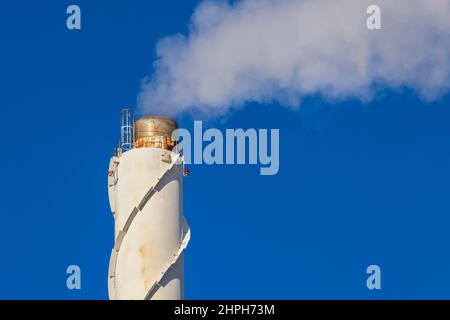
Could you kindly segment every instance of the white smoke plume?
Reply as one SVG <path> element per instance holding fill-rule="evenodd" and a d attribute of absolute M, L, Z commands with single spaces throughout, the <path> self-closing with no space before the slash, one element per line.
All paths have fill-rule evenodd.
<path fill-rule="evenodd" d="M 433 100 L 445 94 L 450 89 L 450 0 L 244 0 L 231 3 L 227 2 L 207 1 L 200 4 L 193 14 L 188 36 L 178 34 L 162 39 L 157 45 L 157 59 L 154 64 L 155 70 L 153 76 L 144 79 L 138 99 L 139 109 L 144 112 L 174 115 L 188 111 L 196 111 L 206 115 L 219 115 L 250 101 L 263 103 L 275 102 L 292 107 L 300 106 L 303 96 L 319 95 L 330 102 L 353 98 L 368 101 L 380 90 L 387 87 L 391 89 L 412 88 L 425 100 Z M 367 6 L 375 4 L 381 8 L 382 30 L 368 30 L 366 23 L 368 17 Z"/>

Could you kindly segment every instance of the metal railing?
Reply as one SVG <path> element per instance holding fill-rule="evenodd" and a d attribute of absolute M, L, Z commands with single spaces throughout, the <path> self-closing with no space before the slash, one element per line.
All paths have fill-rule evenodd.
<path fill-rule="evenodd" d="M 123 151 L 127 151 L 133 148 L 134 146 L 134 137 L 135 133 L 134 124 L 134 113 L 132 109 L 126 108 L 121 110 L 121 134 L 120 147 Z"/>

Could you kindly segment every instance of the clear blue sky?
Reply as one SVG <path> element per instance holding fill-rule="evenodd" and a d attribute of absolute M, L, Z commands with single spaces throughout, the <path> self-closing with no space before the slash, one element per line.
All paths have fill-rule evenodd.
<path fill-rule="evenodd" d="M 279 106 L 249 104 L 225 119 L 209 120 L 204 126 L 223 128 L 280 128 L 280 173 L 275 176 L 260 176 L 258 166 L 190 166 L 191 176 L 184 180 L 185 213 L 192 231 L 192 239 L 186 252 L 185 285 L 187 299 L 232 298 L 369 298 L 450 298 L 450 147 L 450 96 L 433 103 L 423 103 L 412 91 L 384 92 L 367 106 L 353 101 L 329 105 L 317 97 L 309 98 L 300 110 L 294 111 Z M 107 264 L 113 243 L 113 221 L 107 197 L 107 172 L 109 159 L 119 138 L 119 117 L 121 107 L 135 104 L 140 80 L 151 72 L 155 43 L 162 37 L 178 32 L 184 32 L 197 1 L 75 1 L 82 8 L 82 31 L 71 32 L 65 28 L 66 7 L 73 2 L 40 0 L 36 1 L 9 1 L 0 7 L 0 91 L 3 138 L 2 157 L 0 298 L 107 299 Z M 366 266 L 376 264 L 382 268 L 382 291 L 376 292 L 366 289 Z M 71 264 L 80 265 L 82 272 L 82 291 L 66 290 L 66 267 Z M 192 127 L 192 117 L 177 118 L 182 126 Z"/>

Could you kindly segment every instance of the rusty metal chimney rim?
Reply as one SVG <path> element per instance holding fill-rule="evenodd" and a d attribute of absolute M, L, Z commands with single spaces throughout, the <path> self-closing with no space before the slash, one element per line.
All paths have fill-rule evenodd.
<path fill-rule="evenodd" d="M 178 123 L 173 119 L 167 116 L 161 115 L 143 115 L 136 121 L 143 120 L 153 120 L 151 119 L 162 120 L 167 121 L 173 123 L 178 129 Z"/>
<path fill-rule="evenodd" d="M 176 121 L 168 117 L 160 115 L 145 115 L 135 122 L 135 148 L 150 147 L 162 148 L 165 149 L 172 150 L 176 143 L 176 139 L 173 139 L 172 134 L 178 127 L 178 125 Z"/>

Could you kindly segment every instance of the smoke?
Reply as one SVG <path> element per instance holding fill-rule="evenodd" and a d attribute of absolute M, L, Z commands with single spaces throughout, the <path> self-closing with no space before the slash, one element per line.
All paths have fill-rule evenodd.
<path fill-rule="evenodd" d="M 212 1 L 202 2 L 193 13 L 188 36 L 177 34 L 160 40 L 156 49 L 158 57 L 154 64 L 154 75 L 143 80 L 138 102 L 140 111 L 171 115 L 195 111 L 209 116 L 223 114 L 250 101 L 263 103 L 276 102 L 289 107 L 298 107 L 305 96 L 318 95 L 331 102 L 354 98 L 364 101 L 370 101 L 376 93 L 385 88 L 395 89 L 410 88 L 416 90 L 424 100 L 434 100 L 450 90 L 450 0 L 244 0 L 233 3 Z M 368 17 L 367 6 L 375 4 L 381 8 L 382 30 L 368 30 L 366 23 Z"/>

